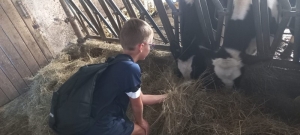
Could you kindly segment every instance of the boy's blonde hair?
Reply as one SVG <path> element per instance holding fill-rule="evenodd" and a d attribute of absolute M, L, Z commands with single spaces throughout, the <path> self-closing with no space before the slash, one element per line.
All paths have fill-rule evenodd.
<path fill-rule="evenodd" d="M 144 42 L 147 42 L 152 34 L 153 34 L 153 31 L 150 25 L 146 22 L 140 19 L 133 18 L 129 20 L 124 24 L 120 33 L 120 42 L 123 49 L 132 50 L 134 50 L 135 46 Z"/>

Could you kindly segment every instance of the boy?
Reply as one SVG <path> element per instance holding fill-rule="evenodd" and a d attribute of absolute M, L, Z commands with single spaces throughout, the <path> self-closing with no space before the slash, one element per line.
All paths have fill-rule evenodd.
<path fill-rule="evenodd" d="M 150 48 L 153 38 L 153 31 L 150 25 L 144 21 L 139 19 L 130 19 L 124 24 L 120 34 L 120 42 L 123 49 L 123 54 L 116 55 L 116 59 L 121 58 L 126 58 L 129 60 L 116 63 L 107 69 L 103 75 L 97 79 L 97 81 L 94 94 L 92 112 L 92 116 L 98 115 L 95 123 L 86 134 L 91 135 L 148 135 L 149 131 L 149 126 L 147 122 L 143 117 L 143 105 L 149 105 L 159 103 L 165 99 L 167 95 L 144 95 L 141 91 L 140 84 L 141 86 L 141 71 L 139 66 L 136 62 L 139 60 L 144 60 L 150 52 Z M 126 115 L 126 111 L 130 101 L 133 114 L 135 119 L 134 123 L 130 121 Z"/>

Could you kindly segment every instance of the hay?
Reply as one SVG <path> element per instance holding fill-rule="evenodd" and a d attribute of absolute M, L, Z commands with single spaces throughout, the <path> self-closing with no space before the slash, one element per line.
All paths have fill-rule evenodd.
<path fill-rule="evenodd" d="M 186 82 L 174 76 L 172 66 L 174 64 L 172 58 L 169 53 L 155 51 L 144 61 L 139 62 L 142 70 L 142 91 L 146 94 L 151 94 L 170 93 L 168 99 L 161 105 L 145 106 L 145 118 L 151 126 L 151 135 L 169 135 L 220 134 L 300 134 L 300 130 L 295 126 L 290 126 L 280 121 L 273 118 L 271 114 L 265 114 L 260 111 L 264 106 L 263 104 L 258 105 L 252 102 L 251 98 L 246 97 L 236 92 L 224 90 L 205 90 L 202 85 L 202 81 L 194 81 Z M 70 77 L 81 66 L 88 64 L 102 62 L 108 57 L 116 54 L 120 52 L 120 46 L 115 47 L 109 44 L 88 42 L 82 47 L 72 44 L 48 65 L 42 69 L 32 78 L 33 82 L 28 92 L 0 109 L 0 134 L 10 135 L 11 134 L 50 135 L 54 134 L 48 127 L 48 117 L 52 92 L 58 89 L 60 85 Z M 133 118 L 129 107 L 128 115 Z"/>

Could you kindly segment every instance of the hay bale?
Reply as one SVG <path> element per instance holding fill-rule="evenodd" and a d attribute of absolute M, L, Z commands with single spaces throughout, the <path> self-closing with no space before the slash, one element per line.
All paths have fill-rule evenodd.
<path fill-rule="evenodd" d="M 170 93 L 168 99 L 161 105 L 145 106 L 145 117 L 151 126 L 151 135 L 155 135 L 208 134 L 300 134 L 299 127 L 291 126 L 273 118 L 271 114 L 265 114 L 260 111 L 264 106 L 255 104 L 251 99 L 236 92 L 223 90 L 206 90 L 203 85 L 206 80 L 190 81 L 189 83 L 174 76 L 172 68 L 174 64 L 170 53 L 154 51 L 150 55 L 145 61 L 139 62 L 142 70 L 142 91 L 146 94 L 151 94 Z M 79 46 L 72 44 L 67 48 L 47 66 L 39 71 L 37 75 L 32 78 L 33 82 L 28 92 L 2 108 L 0 111 L 0 134 L 32 134 L 30 135 L 54 134 L 48 126 L 48 116 L 50 107 L 52 92 L 57 90 L 62 83 L 82 66 L 88 64 L 102 62 L 108 57 L 116 54 L 120 52 L 120 45 L 114 46 L 107 44 L 97 42 L 93 43 L 88 42 L 85 46 Z M 133 118 L 129 107 L 128 115 Z"/>
<path fill-rule="evenodd" d="M 273 61 L 261 63 L 245 67 L 245 74 L 241 85 L 244 92 L 248 95 L 253 95 L 253 96 L 257 103 L 265 102 L 266 109 L 270 109 L 271 110 L 266 110 L 279 116 L 287 122 L 300 123 L 300 103 L 294 100 L 300 95 L 300 82 L 299 84 L 300 76 L 300 65 L 293 62 L 288 61 L 276 60 L 271 60 Z"/>

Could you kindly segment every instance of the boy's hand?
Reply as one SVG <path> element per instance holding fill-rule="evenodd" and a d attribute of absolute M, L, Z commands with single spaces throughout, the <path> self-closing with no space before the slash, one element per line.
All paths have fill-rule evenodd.
<path fill-rule="evenodd" d="M 149 126 L 148 122 L 144 119 L 143 119 L 139 122 L 135 122 L 144 129 L 146 134 L 147 135 L 149 134 Z"/>

